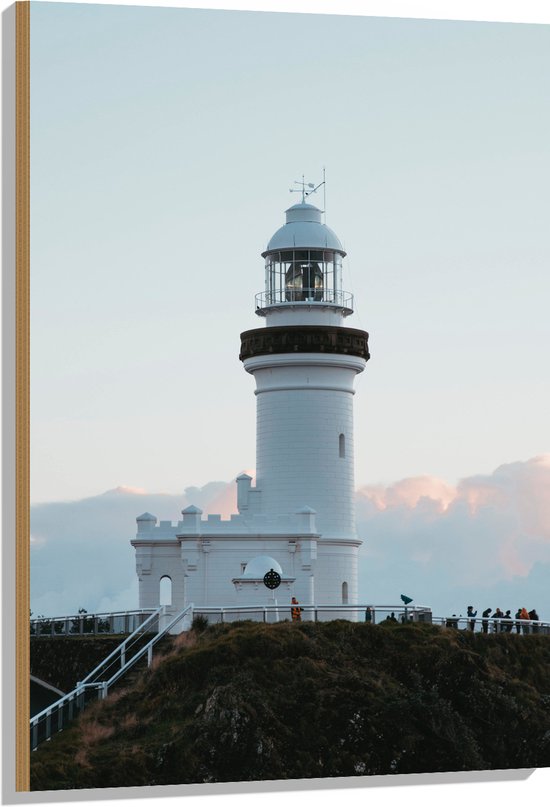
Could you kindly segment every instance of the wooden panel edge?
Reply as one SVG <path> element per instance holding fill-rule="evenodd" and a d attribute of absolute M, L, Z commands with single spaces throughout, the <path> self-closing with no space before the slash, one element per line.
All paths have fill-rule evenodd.
<path fill-rule="evenodd" d="M 16 46 L 15 51 L 16 86 L 15 90 L 16 178 L 15 197 L 16 211 L 16 411 L 16 589 L 16 770 L 15 782 L 17 791 L 28 791 L 30 787 L 30 755 L 29 736 L 30 702 L 29 682 L 30 654 L 29 606 L 30 598 L 30 569 L 29 420 L 29 365 L 29 349 L 30 223 L 30 3 L 19 0 L 15 5 Z"/>

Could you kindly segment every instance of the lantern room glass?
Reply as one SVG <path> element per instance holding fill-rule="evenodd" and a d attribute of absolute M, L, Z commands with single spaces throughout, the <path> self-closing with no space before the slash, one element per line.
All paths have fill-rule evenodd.
<path fill-rule="evenodd" d="M 342 254 L 332 250 L 295 249 L 270 253 L 266 258 L 266 301 L 268 305 L 290 302 L 319 302 L 338 303 L 341 295 Z"/>

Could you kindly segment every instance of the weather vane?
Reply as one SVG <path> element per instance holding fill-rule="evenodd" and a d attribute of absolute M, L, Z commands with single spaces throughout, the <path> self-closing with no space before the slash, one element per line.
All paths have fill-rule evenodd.
<path fill-rule="evenodd" d="M 301 181 L 294 181 L 294 183 L 302 187 L 298 188 L 293 188 L 289 189 L 289 192 L 298 192 L 302 194 L 302 203 L 305 203 L 305 199 L 311 194 L 316 192 L 319 188 L 325 185 L 325 169 L 323 169 L 323 181 L 317 185 L 313 183 L 306 183 L 303 174 Z"/>

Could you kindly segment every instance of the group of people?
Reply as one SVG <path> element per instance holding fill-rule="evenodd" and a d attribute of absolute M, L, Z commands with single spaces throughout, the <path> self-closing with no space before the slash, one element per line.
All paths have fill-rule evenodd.
<path fill-rule="evenodd" d="M 483 634 L 489 632 L 489 620 L 498 620 L 492 623 L 491 632 L 512 632 L 515 625 L 516 633 L 539 633 L 539 625 L 534 623 L 539 622 L 539 616 L 535 608 L 528 612 L 525 607 L 519 608 L 513 617 L 510 609 L 504 613 L 498 606 L 491 614 L 492 608 L 487 608 L 482 613 L 481 626 Z M 302 610 L 296 597 L 292 597 L 291 604 L 291 621 L 301 621 Z M 475 630 L 477 611 L 470 605 L 467 609 L 468 628 L 471 632 Z M 446 627 L 459 628 L 459 619 L 454 615 L 446 620 Z M 365 617 L 366 623 L 372 623 L 373 619 L 372 609 L 367 607 Z M 398 622 L 395 612 L 391 612 L 385 621 Z M 401 617 L 402 624 L 407 621 L 405 613 Z"/>
<path fill-rule="evenodd" d="M 537 633 L 539 630 L 539 626 L 535 624 L 530 625 L 526 623 L 539 621 L 539 616 L 535 608 L 528 612 L 525 607 L 519 608 L 513 617 L 510 609 L 504 612 L 498 606 L 493 613 L 491 608 L 485 609 L 482 613 L 482 632 L 487 633 L 489 630 L 489 619 L 499 621 L 492 623 L 494 632 L 513 632 L 514 625 L 518 634 L 521 632 L 526 633 L 530 632 Z M 477 612 L 473 610 L 473 606 L 468 606 L 467 613 L 469 629 L 473 631 L 475 627 Z"/>

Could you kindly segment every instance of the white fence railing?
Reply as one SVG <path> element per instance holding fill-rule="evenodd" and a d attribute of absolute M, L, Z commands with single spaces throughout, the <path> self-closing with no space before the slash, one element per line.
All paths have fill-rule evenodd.
<path fill-rule="evenodd" d="M 151 608 L 116 612 L 94 613 L 83 612 L 71 615 L 56 617 L 48 617 L 40 616 L 30 620 L 30 632 L 32 637 L 47 636 L 67 636 L 105 634 L 131 634 L 143 624 L 155 610 Z"/>
<path fill-rule="evenodd" d="M 431 610 L 424 606 L 412 606 L 407 607 L 392 605 L 364 605 L 294 604 L 286 602 L 284 604 L 229 606 L 194 606 L 193 616 L 200 615 L 206 617 L 211 624 L 227 622 L 250 620 L 267 622 L 271 623 L 287 620 L 314 621 L 326 621 L 340 619 L 356 622 L 365 621 L 375 623 L 394 613 L 395 621 L 432 622 Z"/>
<path fill-rule="evenodd" d="M 428 606 L 378 605 L 373 604 L 335 605 L 321 604 L 317 605 L 299 604 L 300 616 L 302 620 L 325 621 L 329 619 L 348 619 L 355 622 L 366 621 L 375 624 L 388 619 L 397 621 L 430 622 L 437 625 L 488 633 L 503 632 L 522 633 L 550 633 L 550 622 L 535 620 L 505 619 L 459 616 L 434 616 Z M 131 634 L 144 624 L 153 613 L 155 609 L 139 609 L 131 611 L 103 613 L 88 613 L 57 617 L 39 617 L 31 620 L 31 636 L 36 637 L 93 635 L 104 633 L 121 635 Z M 236 621 L 249 619 L 272 622 L 292 619 L 292 604 L 285 602 L 285 604 L 194 607 L 194 614 L 204 615 L 211 623 Z"/>
<path fill-rule="evenodd" d="M 528 620 L 478 617 L 474 618 L 453 615 L 448 617 L 433 616 L 431 609 L 425 606 L 381 605 L 315 605 L 299 604 L 295 606 L 286 602 L 282 605 L 275 604 L 269 605 L 194 607 L 193 614 L 205 616 L 211 624 L 248 620 L 261 621 L 269 623 L 294 619 L 304 621 L 325 621 L 339 619 L 376 624 L 386 621 L 401 623 L 428 623 L 449 628 L 487 633 L 500 633 L 511 632 L 524 634 L 550 634 L 550 622 L 539 620 Z"/>

